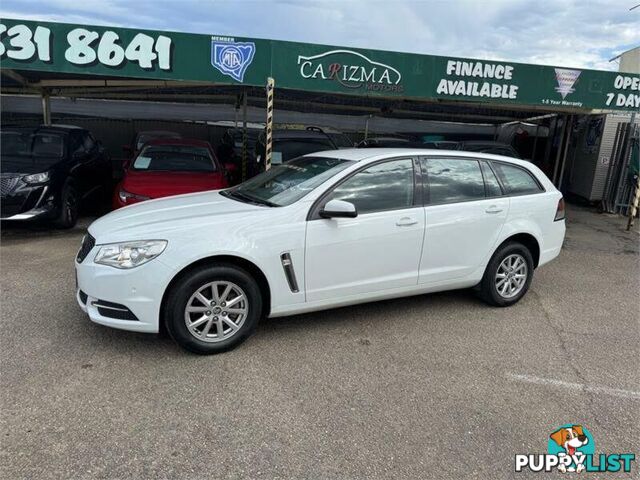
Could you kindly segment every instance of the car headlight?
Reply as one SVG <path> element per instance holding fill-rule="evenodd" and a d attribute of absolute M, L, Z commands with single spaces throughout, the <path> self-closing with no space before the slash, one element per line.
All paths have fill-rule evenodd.
<path fill-rule="evenodd" d="M 93 262 L 122 269 L 130 269 L 146 263 L 160 255 L 165 249 L 167 245 L 167 241 L 163 240 L 150 240 L 146 241 L 135 241 L 101 245 Z"/>
<path fill-rule="evenodd" d="M 126 203 L 131 200 L 142 201 L 151 199 L 149 198 L 151 197 L 135 194 L 127 191 L 123 189 L 121 189 L 118 194 L 120 199 L 123 203 Z"/>
<path fill-rule="evenodd" d="M 22 177 L 22 179 L 25 183 L 32 184 L 39 184 L 48 182 L 50 178 L 50 176 L 49 172 L 40 172 L 42 173 L 38 173 L 29 175 Z"/>

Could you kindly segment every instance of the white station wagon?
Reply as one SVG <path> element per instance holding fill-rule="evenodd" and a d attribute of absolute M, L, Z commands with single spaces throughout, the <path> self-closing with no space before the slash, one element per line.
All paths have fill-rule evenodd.
<path fill-rule="evenodd" d="M 148 201 L 115 211 L 92 223 L 76 257 L 77 301 L 93 322 L 112 327 L 141 332 L 167 331 L 182 347 L 197 353 L 217 353 L 238 345 L 250 335 L 260 318 L 284 316 L 378 300 L 474 286 L 485 301 L 494 306 L 510 306 L 526 295 L 535 269 L 559 255 L 565 234 L 563 196 L 537 167 L 527 162 L 499 156 L 457 151 L 399 149 L 356 149 L 323 152 L 294 159 L 233 188 Z"/>

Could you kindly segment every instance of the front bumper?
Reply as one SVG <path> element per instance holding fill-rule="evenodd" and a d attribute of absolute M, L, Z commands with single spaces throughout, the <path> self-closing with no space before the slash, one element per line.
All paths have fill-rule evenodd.
<path fill-rule="evenodd" d="M 7 193 L 0 198 L 0 219 L 5 220 L 29 220 L 41 218 L 53 218 L 57 212 L 54 196 L 51 194 L 49 186 L 43 185 L 31 186 L 19 185 L 16 189 L 11 192 Z"/>
<path fill-rule="evenodd" d="M 130 269 L 119 269 L 108 266 L 96 264 L 92 262 L 100 246 L 95 246 L 81 263 L 75 262 L 77 280 L 76 299 L 80 307 L 93 322 L 114 328 L 138 332 L 157 333 L 159 329 L 160 306 L 164 292 L 173 275 L 173 271 L 157 258 L 143 265 Z M 125 308 L 133 314 L 133 319 L 126 320 L 115 318 L 113 312 L 104 309 L 104 304 L 109 305 L 113 304 Z"/>

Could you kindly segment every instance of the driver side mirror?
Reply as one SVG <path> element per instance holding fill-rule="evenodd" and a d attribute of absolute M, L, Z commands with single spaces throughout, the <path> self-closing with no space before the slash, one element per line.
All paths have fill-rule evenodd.
<path fill-rule="evenodd" d="M 324 206 L 320 211 L 319 214 L 322 218 L 353 218 L 357 217 L 357 211 L 356 206 L 352 203 L 340 200 L 335 200 L 335 199 L 327 202 Z"/>

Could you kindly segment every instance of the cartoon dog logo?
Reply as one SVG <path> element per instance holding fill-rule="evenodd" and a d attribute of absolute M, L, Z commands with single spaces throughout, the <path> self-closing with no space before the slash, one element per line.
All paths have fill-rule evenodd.
<path fill-rule="evenodd" d="M 550 437 L 557 445 L 565 450 L 566 455 L 571 457 L 584 455 L 584 453 L 578 450 L 588 444 L 589 440 L 581 425 L 572 425 L 560 428 L 551 434 Z M 573 466 L 567 467 L 565 465 L 561 465 L 557 468 L 563 472 L 569 471 L 578 473 L 584 470 L 585 468 L 584 464 L 578 464 L 577 467 Z"/>

